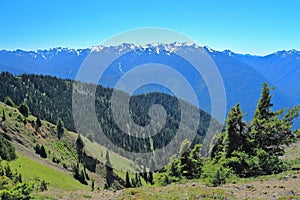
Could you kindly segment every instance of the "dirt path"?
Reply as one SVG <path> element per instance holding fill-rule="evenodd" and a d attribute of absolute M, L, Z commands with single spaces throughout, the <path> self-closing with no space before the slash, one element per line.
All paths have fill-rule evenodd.
<path fill-rule="evenodd" d="M 227 184 L 219 188 L 232 192 L 231 193 L 238 199 L 277 199 L 281 197 L 298 197 L 295 199 L 300 199 L 300 174 L 296 174 L 298 175 L 293 175 L 284 177 L 282 180 L 275 179 L 273 180 L 257 181 L 246 184 Z"/>

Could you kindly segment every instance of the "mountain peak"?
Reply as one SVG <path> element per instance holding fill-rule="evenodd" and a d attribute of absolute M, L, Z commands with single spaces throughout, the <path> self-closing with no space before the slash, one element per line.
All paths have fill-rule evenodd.
<path fill-rule="evenodd" d="M 208 52 L 212 53 L 216 52 L 216 51 L 207 46 L 202 47 Z"/>
<path fill-rule="evenodd" d="M 226 49 L 223 51 L 221 52 L 229 56 L 231 56 L 237 54 L 233 52 L 228 49 Z"/>
<path fill-rule="evenodd" d="M 290 50 L 284 50 L 278 51 L 273 54 L 278 55 L 289 55 L 296 54 L 300 54 L 300 51 L 294 50 L 296 49 L 292 49 Z"/>

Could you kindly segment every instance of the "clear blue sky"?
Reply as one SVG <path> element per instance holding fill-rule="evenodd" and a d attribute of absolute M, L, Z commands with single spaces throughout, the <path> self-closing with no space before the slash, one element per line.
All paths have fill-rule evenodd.
<path fill-rule="evenodd" d="M 217 50 L 229 49 L 236 52 L 258 54 L 264 55 L 279 50 L 295 49 L 300 50 L 300 0 L 293 0 L 279 1 L 273 0 L 238 0 L 234 1 L 214 0 L 197 1 L 155 0 L 148 1 L 144 0 L 135 1 L 131 0 L 109 0 L 105 1 L 97 0 L 64 0 L 35 0 L 0 0 L 0 49 L 42 49 L 60 46 L 74 48 L 85 48 L 97 45 L 112 36 L 126 30 L 145 27 L 162 27 L 178 31 L 187 35 L 203 46 L 206 45 Z"/>

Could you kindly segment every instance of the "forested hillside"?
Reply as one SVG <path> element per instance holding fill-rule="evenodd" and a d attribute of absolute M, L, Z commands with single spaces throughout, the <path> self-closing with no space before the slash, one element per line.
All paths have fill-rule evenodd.
<path fill-rule="evenodd" d="M 155 104 L 161 104 L 164 108 L 167 114 L 166 123 L 160 133 L 146 139 L 140 138 L 136 138 L 125 133 L 117 126 L 113 118 L 110 106 L 110 100 L 113 90 L 111 89 L 98 86 L 95 96 L 95 101 L 97 117 L 101 125 L 102 129 L 110 140 L 119 147 L 125 147 L 127 151 L 140 152 L 148 152 L 164 146 L 169 143 L 176 134 L 181 120 L 181 115 L 178 98 L 162 93 L 154 93 L 132 96 L 130 102 L 130 113 L 135 122 L 142 126 L 148 124 L 150 120 L 148 114 L 149 108 Z M 72 97 L 73 81 L 60 79 L 48 76 L 30 75 L 25 74 L 20 76 L 14 76 L 6 71 L 0 74 L 0 91 L 0 100 L 5 101 L 9 96 L 15 104 L 19 105 L 23 103 L 28 105 L 32 114 L 55 124 L 61 119 L 67 129 L 76 132 L 72 114 Z M 211 119 L 210 115 L 200 110 L 200 120 L 197 134 L 193 143 L 201 143 L 207 131 Z M 186 121 L 190 124 L 184 124 L 183 129 L 184 133 L 190 133 L 193 125 L 194 116 L 190 115 Z M 103 142 L 103 139 L 99 137 L 97 133 L 88 131 L 81 133 L 94 139 L 99 143 Z M 182 105 L 187 109 L 194 110 L 199 110 L 194 106 L 182 101 Z M 212 119 L 213 132 L 221 127 L 218 122 Z M 126 96 L 128 94 L 122 93 Z"/>

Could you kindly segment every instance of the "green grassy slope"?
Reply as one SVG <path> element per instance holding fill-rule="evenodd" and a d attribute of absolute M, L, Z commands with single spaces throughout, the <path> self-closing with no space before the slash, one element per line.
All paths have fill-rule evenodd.
<path fill-rule="evenodd" d="M 24 180 L 29 181 L 34 181 L 35 179 L 46 180 L 49 184 L 49 190 L 53 189 L 70 190 L 70 191 L 75 190 L 87 190 L 90 188 L 87 186 L 83 185 L 73 178 L 71 173 L 68 173 L 51 168 L 50 166 L 44 165 L 27 157 L 23 156 L 25 155 L 18 154 L 18 158 L 10 163 L 10 165 L 13 171 L 17 170 L 20 174 L 21 173 Z"/>

